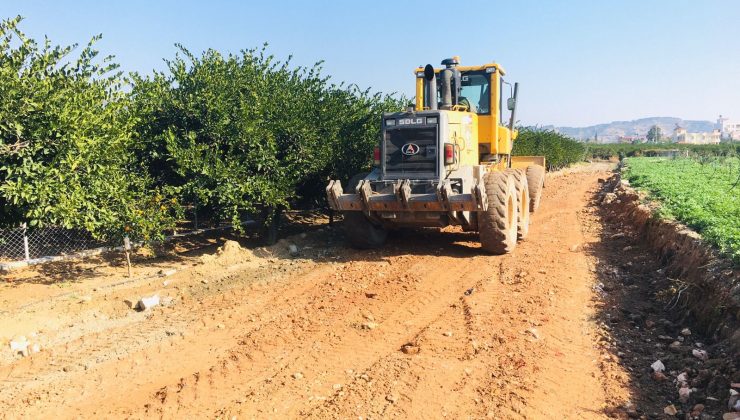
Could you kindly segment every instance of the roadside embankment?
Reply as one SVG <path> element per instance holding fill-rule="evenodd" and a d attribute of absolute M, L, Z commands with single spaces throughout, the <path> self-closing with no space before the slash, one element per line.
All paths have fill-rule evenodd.
<path fill-rule="evenodd" d="M 699 234 L 680 223 L 655 216 L 655 204 L 647 202 L 645 195 L 632 188 L 627 180 L 622 180 L 620 175 L 616 174 L 606 181 L 601 202 L 607 212 L 607 218 L 618 219 L 623 223 L 630 225 L 648 247 L 655 252 L 662 262 L 666 276 L 674 281 L 675 307 L 685 317 L 691 317 L 706 334 L 717 339 L 729 339 L 734 350 L 740 352 L 740 270 L 727 258 L 722 257 L 715 249 L 702 240 Z"/>

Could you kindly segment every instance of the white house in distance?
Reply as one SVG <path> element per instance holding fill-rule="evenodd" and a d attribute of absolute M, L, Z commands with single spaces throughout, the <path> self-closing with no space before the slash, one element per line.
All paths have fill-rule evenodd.
<path fill-rule="evenodd" d="M 702 132 L 692 133 L 681 127 L 677 124 L 673 132 L 672 140 L 674 143 L 689 144 L 718 144 L 722 141 L 740 141 L 740 121 L 732 121 L 728 118 L 724 117 L 721 114 L 717 120 L 715 129 L 710 132 Z"/>
<path fill-rule="evenodd" d="M 730 121 L 730 119 L 720 115 L 717 121 L 721 135 L 722 139 L 730 140 L 735 141 L 740 140 L 740 122 L 736 121 Z"/>
<path fill-rule="evenodd" d="M 685 144 L 719 144 L 721 140 L 721 133 L 719 129 L 715 129 L 711 132 L 689 133 L 686 129 L 676 125 L 673 133 L 672 140 L 674 143 Z"/>

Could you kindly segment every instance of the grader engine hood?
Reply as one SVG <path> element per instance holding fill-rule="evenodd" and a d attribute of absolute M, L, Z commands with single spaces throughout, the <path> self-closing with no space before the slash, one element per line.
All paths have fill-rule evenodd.
<path fill-rule="evenodd" d="M 440 121 L 441 117 L 439 112 L 424 112 L 422 113 L 399 113 L 385 114 L 383 120 L 382 139 L 380 147 L 381 157 L 380 167 L 381 179 L 399 179 L 408 178 L 429 179 L 439 177 L 443 157 L 440 151 L 441 126 Z"/>
<path fill-rule="evenodd" d="M 410 179 L 442 179 L 467 166 L 478 165 L 478 141 L 475 126 L 475 115 L 468 113 L 439 110 L 416 111 L 384 114 L 378 166 L 381 180 Z"/>

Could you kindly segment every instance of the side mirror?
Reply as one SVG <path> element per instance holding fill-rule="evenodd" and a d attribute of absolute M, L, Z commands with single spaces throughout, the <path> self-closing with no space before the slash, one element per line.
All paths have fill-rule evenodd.
<path fill-rule="evenodd" d="M 514 129 L 514 124 L 516 120 L 516 103 L 518 96 L 518 83 L 514 83 L 513 96 L 507 100 L 507 107 L 511 112 L 509 124 L 509 129 L 513 131 Z"/>

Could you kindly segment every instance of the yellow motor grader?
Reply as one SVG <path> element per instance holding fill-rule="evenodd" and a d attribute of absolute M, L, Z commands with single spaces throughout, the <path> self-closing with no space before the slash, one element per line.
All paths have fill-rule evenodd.
<path fill-rule="evenodd" d="M 459 225 L 466 231 L 478 231 L 482 249 L 493 254 L 503 254 L 513 251 L 519 239 L 526 237 L 529 227 L 529 214 L 538 208 L 545 177 L 545 158 L 540 156 L 512 156 L 511 151 L 518 132 L 514 129 L 517 102 L 518 84 L 511 85 L 504 80 L 505 71 L 499 64 L 491 63 L 478 66 L 460 66 L 459 57 L 442 60 L 442 68 L 435 68 L 430 64 L 416 69 L 416 105 L 403 112 L 383 114 L 381 142 L 374 150 L 374 167 L 370 173 L 358 174 L 349 181 L 345 192 L 339 180 L 331 180 L 326 190 L 330 208 L 344 213 L 344 229 L 352 245 L 359 248 L 374 248 L 384 244 L 388 229 L 411 226 L 417 227 Z M 505 89 L 509 95 L 505 101 L 502 93 Z"/>

